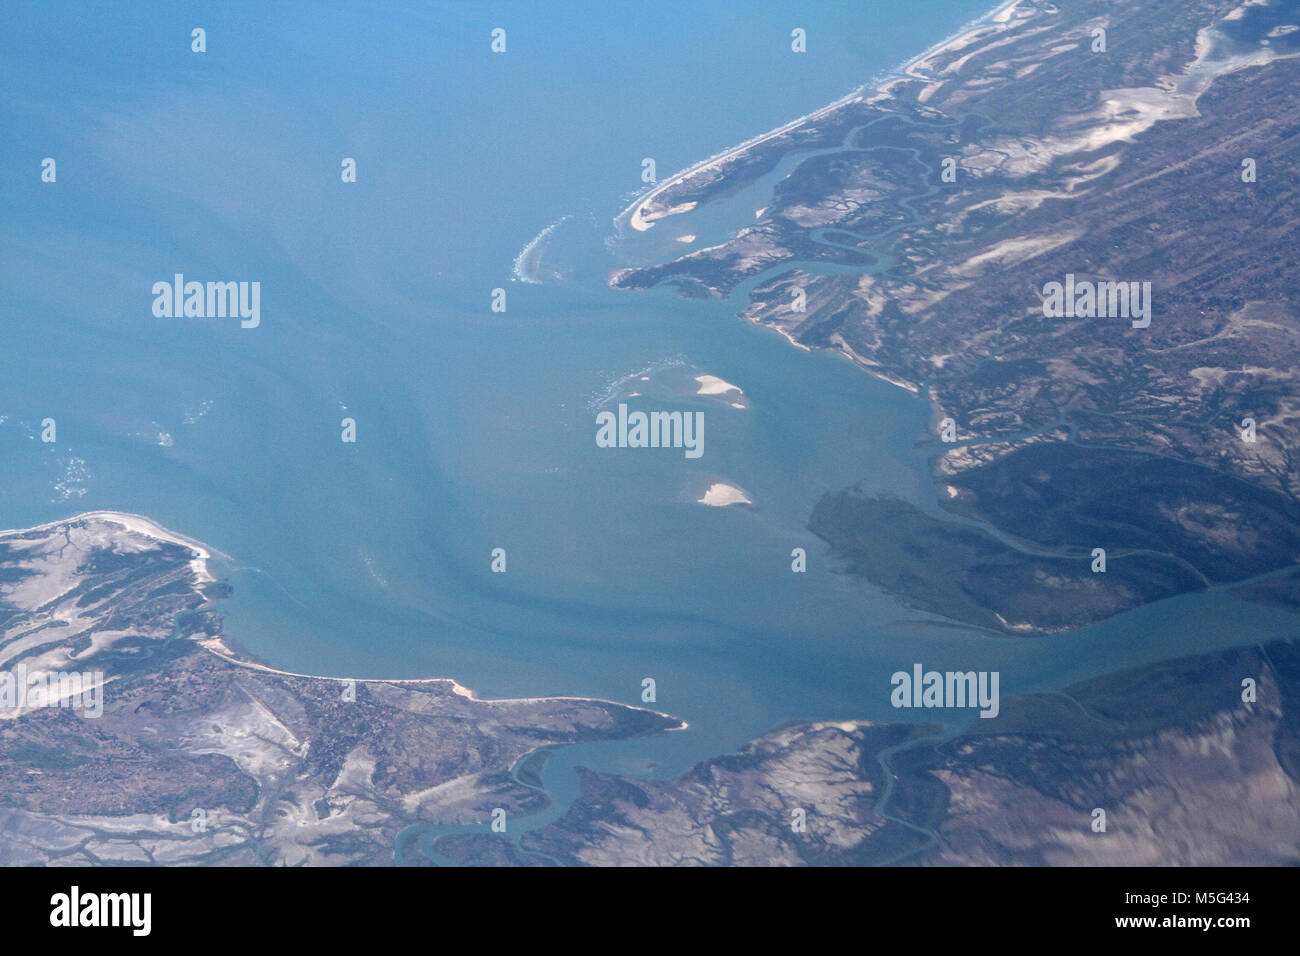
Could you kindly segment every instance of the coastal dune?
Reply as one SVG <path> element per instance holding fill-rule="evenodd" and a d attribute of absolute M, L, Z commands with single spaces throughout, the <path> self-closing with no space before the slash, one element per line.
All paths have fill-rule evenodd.
<path fill-rule="evenodd" d="M 616 217 L 616 223 L 627 223 L 635 232 L 646 232 L 662 219 L 691 211 L 699 204 L 694 200 L 671 204 L 672 193 L 691 180 L 715 176 L 734 160 L 757 147 L 824 118 L 842 109 L 888 95 L 890 89 L 901 77 L 916 76 L 930 68 L 935 58 L 970 45 L 977 41 L 1015 27 L 1021 18 L 1016 13 L 1023 0 L 1009 0 L 957 33 L 907 61 L 873 89 L 868 90 L 865 85 L 829 104 L 705 159 L 665 179 L 635 201 Z"/>

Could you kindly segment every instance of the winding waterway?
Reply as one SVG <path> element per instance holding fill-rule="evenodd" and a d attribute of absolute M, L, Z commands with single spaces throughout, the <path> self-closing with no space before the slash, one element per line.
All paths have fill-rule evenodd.
<path fill-rule="evenodd" d="M 1160 603 L 1077 632 L 1035 640 L 996 637 L 916 612 L 837 569 L 806 523 L 821 494 L 861 482 L 935 512 L 925 403 L 832 355 L 807 353 L 735 316 L 760 274 L 722 303 L 608 289 L 613 268 L 666 259 L 683 233 L 716 243 L 752 219 L 799 156 L 725 199 L 629 238 L 612 221 L 638 189 L 644 156 L 666 173 L 824 104 L 949 34 L 989 6 L 986 0 L 933 0 L 922 23 L 910 2 L 890 2 L 818 6 L 793 25 L 785 3 L 755 3 L 743 22 L 678 2 L 633 14 L 596 7 L 566 19 L 529 4 L 414 5 L 327 18 L 308 5 L 225 4 L 209 12 L 207 59 L 188 52 L 188 22 L 165 10 L 129 11 L 91 37 L 73 7 L 44 12 L 28 43 L 0 38 L 11 96 L 0 164 L 35 171 L 40 155 L 59 157 L 58 184 L 8 178 L 0 362 L 0 527 L 22 527 L 93 509 L 138 512 L 233 556 L 216 568 L 235 588 L 223 607 L 228 642 L 274 667 L 339 677 L 453 677 L 482 696 L 588 695 L 639 704 L 643 678 L 656 681 L 655 708 L 689 720 L 690 730 L 649 739 L 561 748 L 541 774 L 549 809 L 510 827 L 517 833 L 559 815 L 576 792 L 576 765 L 647 777 L 675 774 L 792 719 L 933 720 L 889 707 L 889 674 L 921 661 L 927 668 L 1000 670 L 1002 694 L 1049 689 L 1132 665 L 1292 635 L 1295 618 L 1212 591 Z M 624 397 L 647 408 L 704 412 L 705 451 L 597 448 L 593 413 Z M 195 279 L 261 281 L 263 323 L 153 317 L 150 286 L 179 272 Z M 754 506 L 709 508 L 695 502 L 713 481 L 743 487 Z M 697 375 L 713 375 L 742 388 L 747 408 L 698 392 Z M 787 51 L 791 26 L 805 27 L 814 45 L 802 60 Z M 509 52 L 494 59 L 487 38 L 500 21 L 509 27 Z M 37 65 L 56 46 L 70 66 L 52 76 Z M 510 281 L 522 249 L 539 282 Z M 341 158 L 357 159 L 357 183 L 340 181 Z M 38 440 L 44 418 L 58 421 L 56 443 Z M 839 150 L 873 148 L 866 128 Z M 807 572 L 791 572 L 793 548 L 807 550 Z M 342 419 L 356 421 L 356 444 L 340 441 Z M 494 548 L 506 550 L 507 572 L 491 572 Z M 492 312 L 493 289 L 506 290 L 506 312 Z"/>

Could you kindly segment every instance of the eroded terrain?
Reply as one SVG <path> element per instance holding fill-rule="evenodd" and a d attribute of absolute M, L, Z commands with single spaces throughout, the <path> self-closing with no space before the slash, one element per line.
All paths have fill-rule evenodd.
<path fill-rule="evenodd" d="M 623 738 L 678 728 L 680 722 L 653 712 L 585 698 L 478 700 L 451 680 L 354 682 L 276 672 L 235 655 L 222 643 L 220 618 L 207 605 L 222 589 L 205 571 L 204 552 L 133 516 L 90 515 L 0 537 L 0 672 L 17 675 L 84 674 L 101 695 L 102 713 L 35 700 L 0 715 L 0 863 L 309 864 L 391 864 L 401 830 L 415 824 L 490 824 L 493 809 L 516 815 L 538 809 L 547 797 L 511 772 L 521 758 L 545 745 Z"/>
<path fill-rule="evenodd" d="M 755 200 L 757 218 L 726 241 L 661 264 L 622 269 L 611 282 L 628 290 L 670 284 L 691 295 L 735 296 L 744 315 L 806 346 L 838 350 L 869 371 L 929 399 L 934 409 L 933 463 L 940 503 L 1043 547 L 1150 553 L 1152 579 L 1167 580 L 1170 560 L 1191 566 L 1186 588 L 1278 570 L 1300 560 L 1299 473 L 1294 453 L 1300 429 L 1300 293 L 1295 226 L 1300 219 L 1300 12 L 1293 3 L 1187 0 L 1153 3 L 1022 0 L 910 64 L 899 77 L 659 186 L 628 212 L 633 235 L 743 189 L 787 165 L 792 169 Z M 1110 305 L 1090 318 L 1044 315 L 1048 286 L 1074 281 L 1150 283 L 1149 324 Z M 1090 619 L 1130 606 L 1131 585 L 1102 577 Z M 1126 499 L 1117 523 L 1077 518 L 1105 497 Z M 865 526 L 822 535 L 830 541 L 871 534 Z M 1140 476 L 1148 469 L 1169 479 L 1157 494 Z M 1054 630 L 1056 621 L 1030 618 L 1018 630 Z"/>
<path fill-rule="evenodd" d="M 1296 865 L 1300 857 L 1300 652 L 1292 642 L 1277 643 L 1173 661 L 1080 684 L 1063 692 L 1008 698 L 996 719 L 975 719 L 966 731 L 942 737 L 936 727 L 854 721 L 790 725 L 768 734 L 738 753 L 703 762 L 679 778 L 648 782 L 586 771 L 580 798 L 561 820 L 524 836 L 520 845 L 534 863 L 676 865 Z M 488 834 L 447 843 L 444 849 L 466 863 L 523 862 L 519 850 Z M 1246 679 L 1254 681 L 1254 700 L 1244 700 Z"/>

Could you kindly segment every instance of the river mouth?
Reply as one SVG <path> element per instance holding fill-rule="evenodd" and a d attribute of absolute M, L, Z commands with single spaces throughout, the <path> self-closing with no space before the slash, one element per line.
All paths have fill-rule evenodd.
<path fill-rule="evenodd" d="M 943 515 L 928 468 L 927 405 L 903 389 L 875 380 L 833 354 L 796 351 L 778 335 L 737 318 L 732 303 L 682 299 L 671 288 L 631 294 L 606 288 L 608 230 L 575 220 L 554 231 L 545 260 L 568 280 L 509 287 L 512 312 L 492 325 L 456 328 L 457 350 L 475 349 L 511 374 L 509 391 L 432 375 L 423 407 L 482 401 L 477 427 L 456 434 L 457 456 L 439 461 L 451 506 L 398 508 L 375 530 L 374 517 L 389 510 L 386 501 L 360 503 L 346 551 L 371 556 L 350 592 L 328 588 L 288 567 L 231 567 L 235 596 L 223 604 L 233 642 L 279 666 L 369 677 L 453 676 L 485 697 L 576 693 L 640 704 L 643 680 L 655 680 L 654 707 L 689 721 L 689 730 L 659 738 L 566 747 L 547 761 L 543 784 L 559 807 L 575 792 L 577 765 L 632 776 L 671 776 L 791 720 L 919 721 L 933 716 L 896 710 L 889 702 L 890 675 L 913 666 L 1001 672 L 1003 695 L 1056 689 L 1129 667 L 1291 635 L 1295 618 L 1218 590 L 1162 601 L 1085 628 L 1040 637 L 1010 637 L 911 609 L 843 571 L 807 524 L 821 495 L 856 483 Z M 674 448 L 599 448 L 596 414 L 620 405 L 702 412 L 706 423 L 704 455 L 696 462 Z M 699 489 L 724 478 L 745 489 L 753 505 L 709 509 L 696 503 Z M 332 626 L 331 617 L 356 621 L 356 593 L 370 593 L 365 658 L 352 654 L 351 630 Z M 389 564 L 385 533 L 425 554 L 415 583 Z M 746 403 L 733 408 L 735 394 L 701 395 L 699 379 L 711 376 L 738 387 Z M 489 570 L 496 546 L 506 549 L 507 573 Z M 793 571 L 791 552 L 805 550 L 807 571 Z M 312 629 L 296 632 L 293 615 L 308 613 Z M 969 715 L 953 714 L 948 730 L 961 729 Z M 528 361 L 543 350 L 553 365 Z"/>
<path fill-rule="evenodd" d="M 393 121 L 362 163 L 357 195 L 332 193 L 338 154 L 362 151 L 368 138 L 343 134 L 347 110 L 314 100 L 305 132 L 275 113 L 232 116 L 218 87 L 202 122 L 158 142 L 172 100 L 133 102 L 96 146 L 112 191 L 69 178 L 54 210 L 25 192 L 19 201 L 33 247 L 50 216 L 93 264 L 82 271 L 43 267 L 47 288 L 18 290 L 44 322 L 14 321 L 4 372 L 0 455 L 21 464 L 4 487 L 5 526 L 33 524 L 94 508 L 140 512 L 233 556 L 215 566 L 234 590 L 220 605 L 231 645 L 290 671 L 352 677 L 453 677 L 485 697 L 581 695 L 641 704 L 645 679 L 655 681 L 654 707 L 689 721 L 689 730 L 652 739 L 567 748 L 551 757 L 540 777 L 556 809 L 573 796 L 575 765 L 637 776 L 671 776 L 792 719 L 932 720 L 890 706 L 890 674 L 919 662 L 938 669 L 999 670 L 1004 694 L 1056 688 L 1130 666 L 1293 635 L 1294 617 L 1217 592 L 1164 601 L 1085 629 L 1044 638 L 1008 639 L 919 612 L 841 573 L 807 523 L 821 494 L 859 483 L 933 513 L 936 501 L 923 443 L 929 408 L 909 393 L 871 378 L 835 355 L 805 353 L 734 315 L 748 284 L 723 303 L 608 289 L 612 269 L 728 235 L 766 204 L 785 167 L 722 202 L 659 224 L 635 247 L 611 225 L 646 147 L 628 132 L 612 164 L 625 171 L 586 186 L 559 172 L 571 159 L 593 169 L 589 140 L 566 153 L 532 128 L 537 154 L 513 155 L 477 178 L 460 140 L 426 158 L 448 126 L 484 139 L 481 102 L 469 97 L 409 132 Z M 149 284 L 180 269 L 205 278 L 248 275 L 266 289 L 262 327 L 160 322 L 149 316 Z M 600 448 L 595 415 L 618 404 L 704 415 L 704 453 L 695 460 L 672 448 Z M 232 172 L 187 161 L 195 139 L 255 156 L 266 141 L 285 149 Z M 501 126 L 537 104 L 536 75 L 496 91 L 490 103 Z M 432 97 L 428 77 L 409 64 L 384 77 L 418 103 Z M 709 508 L 698 499 L 717 483 L 743 488 L 748 505 Z M 513 209 L 456 200 L 455 181 L 472 193 L 508 189 Z M 743 391 L 744 405 L 698 391 L 699 376 L 715 376 Z M 60 421 L 64 442 L 41 448 L 31 431 L 47 415 Z M 950 5 L 945 33 L 987 3 Z M 732 91 L 739 102 L 765 94 L 751 77 Z M 520 249 L 531 282 L 510 280 Z M 839 95 L 845 84 L 823 77 L 818 95 Z M 100 216 L 118 223 L 106 236 L 86 226 Z M 329 88 L 346 105 L 358 99 L 341 81 Z M 358 441 L 342 442 L 345 418 L 356 422 Z M 506 311 L 492 311 L 494 289 L 505 291 Z M 142 173 L 122 157 L 149 157 Z"/>

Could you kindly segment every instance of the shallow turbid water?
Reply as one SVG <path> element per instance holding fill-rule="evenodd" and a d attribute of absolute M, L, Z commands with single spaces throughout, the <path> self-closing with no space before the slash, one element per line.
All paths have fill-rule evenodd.
<path fill-rule="evenodd" d="M 540 5 L 423 4 L 324 18 L 309 5 L 221 4 L 101 14 L 44 6 L 1 38 L 3 251 L 0 294 L 0 527 L 19 527 L 98 508 L 138 512 L 219 549 L 236 596 L 224 603 L 229 641 L 270 664 L 298 671 L 355 676 L 452 676 L 485 696 L 592 695 L 638 704 L 643 677 L 657 681 L 657 708 L 690 720 L 691 730 L 653 740 L 570 749 L 547 772 L 548 787 L 563 796 L 575 762 L 644 775 L 673 773 L 794 718 L 933 718 L 888 707 L 889 674 L 912 664 L 1002 670 L 1002 695 L 1203 649 L 1290 635 L 1293 619 L 1216 594 L 1165 602 L 1075 634 L 1033 641 L 991 637 L 914 612 L 833 569 L 805 523 L 820 494 L 858 482 L 935 508 L 926 468 L 926 406 L 829 355 L 812 355 L 735 318 L 732 305 L 608 290 L 607 273 L 654 247 L 619 236 L 613 220 L 641 185 L 642 158 L 654 157 L 660 176 L 825 104 L 946 36 L 989 6 L 988 0 L 929 0 L 923 19 L 912 2 L 822 4 L 792 19 L 788 3 L 749 4 L 743 20 L 680 2 L 639 9 L 591 3 L 564 17 Z M 704 451 L 597 448 L 594 415 L 633 392 L 640 408 L 704 412 Z M 261 281 L 262 326 L 244 331 L 234 319 L 155 319 L 150 288 L 179 271 L 191 279 Z M 724 235 L 766 203 L 769 178 L 714 208 L 655 227 L 661 255 L 673 234 Z M 716 480 L 742 487 L 755 507 L 712 509 L 693 503 Z M 704 373 L 741 387 L 748 408 L 692 393 Z M 790 29 L 808 30 L 809 54 L 789 53 Z M 488 51 L 494 26 L 507 28 L 507 54 Z M 189 52 L 193 26 L 207 29 L 207 54 Z M 341 158 L 357 158 L 358 182 L 340 182 Z M 793 547 L 808 549 L 808 573 L 790 572 Z M 57 159 L 57 183 L 39 182 L 44 156 Z M 342 418 L 357 420 L 358 442 L 340 442 Z M 507 573 L 489 572 L 492 549 L 506 549 Z M 57 443 L 38 441 L 44 418 L 57 420 Z M 504 315 L 488 308 L 496 287 L 508 291 Z M 523 269 L 539 283 L 511 281 L 517 256 Z"/>

